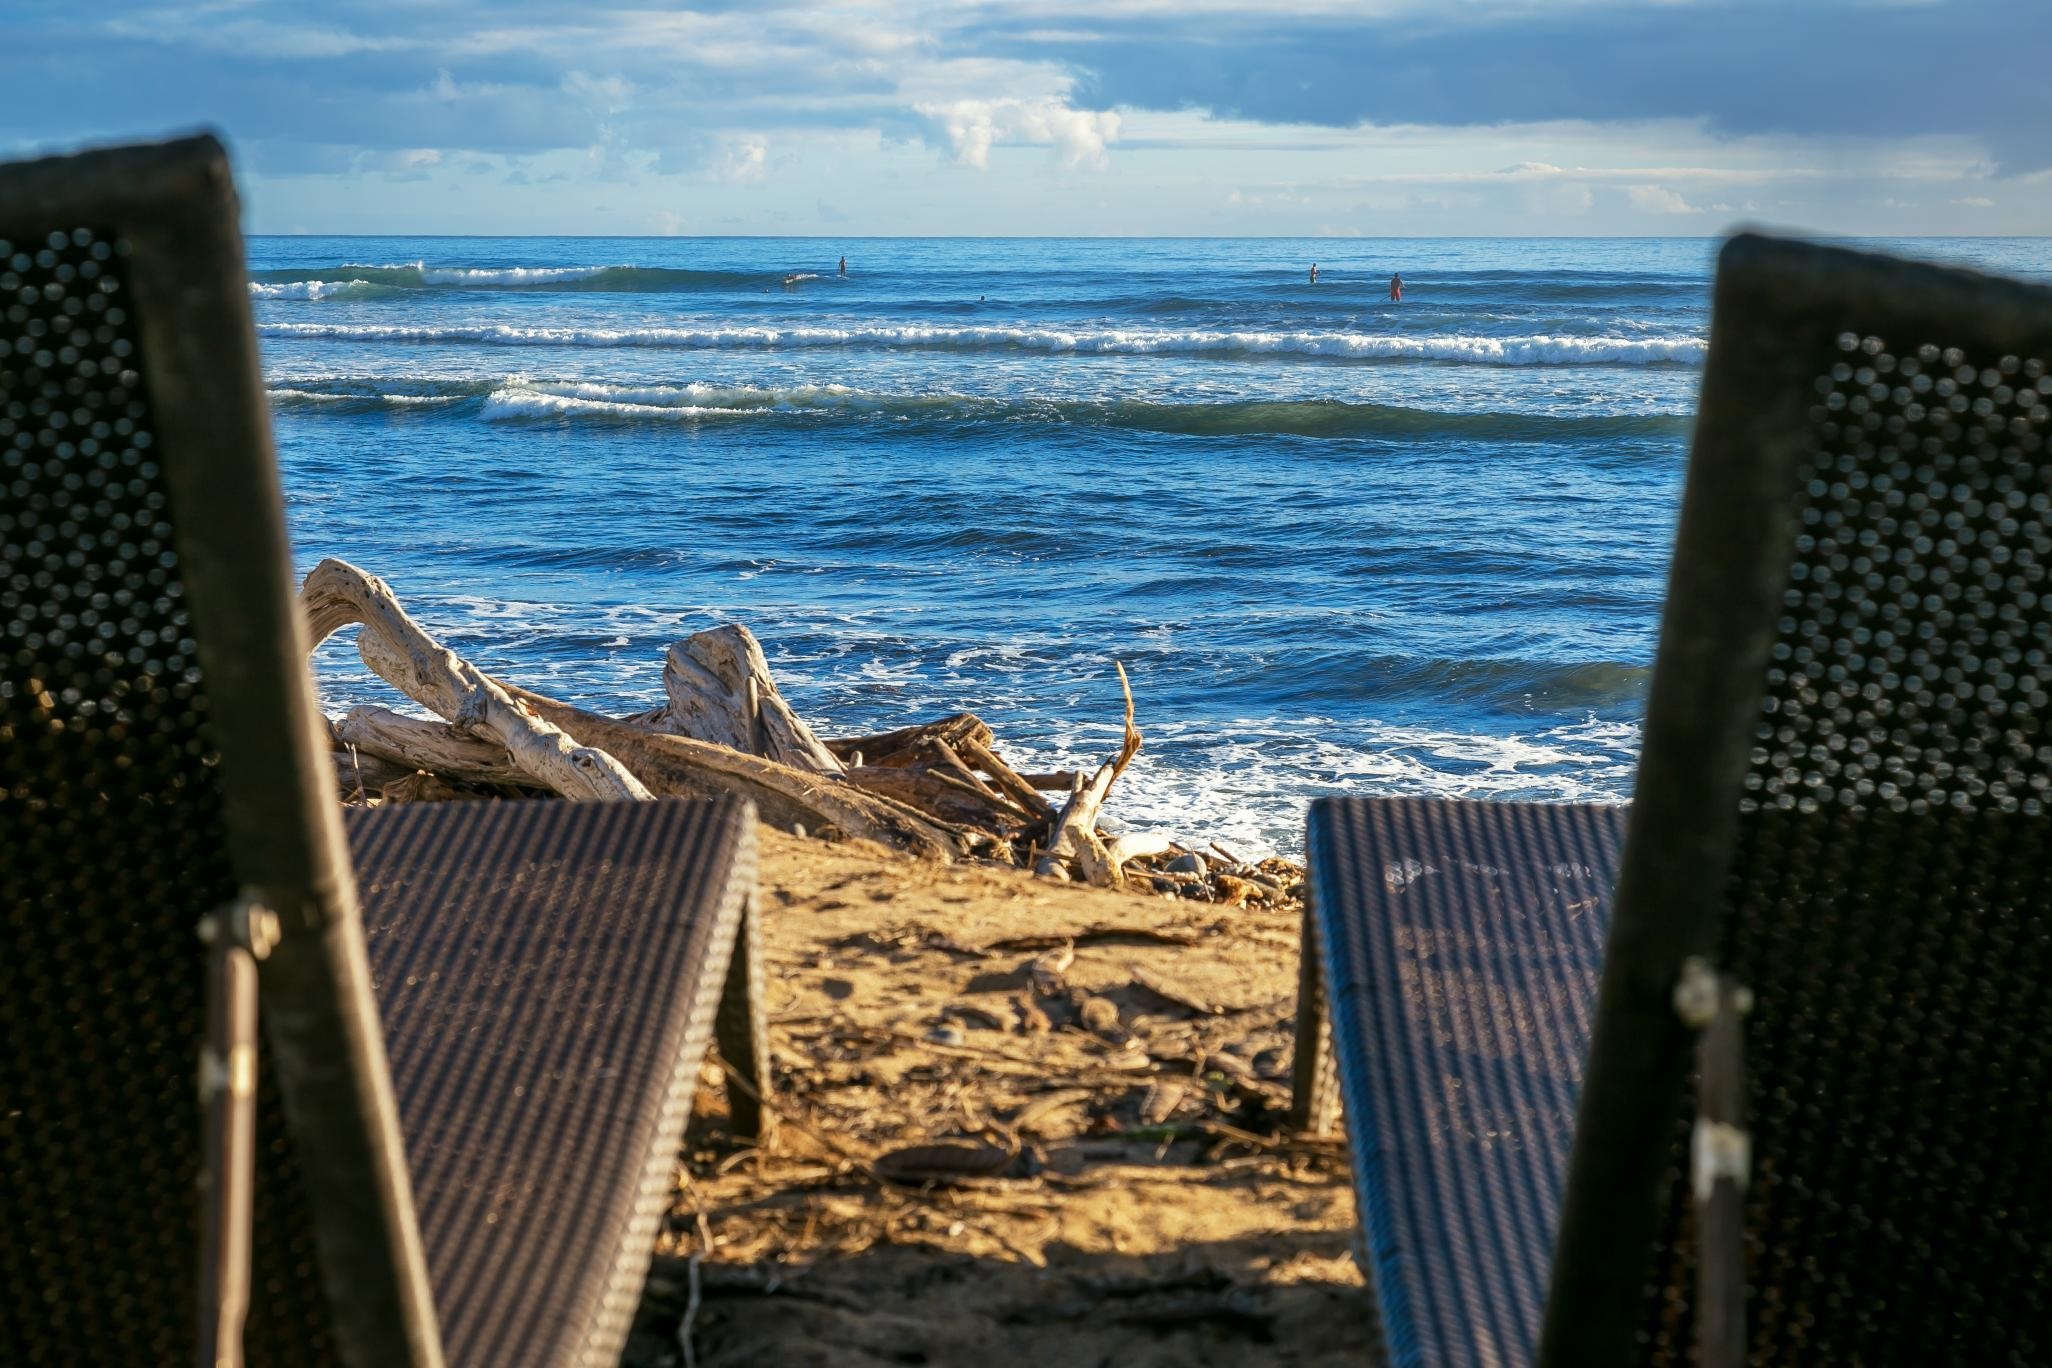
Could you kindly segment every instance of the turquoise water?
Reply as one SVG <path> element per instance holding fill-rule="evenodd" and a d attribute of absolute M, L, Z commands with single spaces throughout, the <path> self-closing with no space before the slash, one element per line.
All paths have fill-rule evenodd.
<path fill-rule="evenodd" d="M 1112 809 L 1131 825 L 1294 850 L 1304 802 L 1321 793 L 1430 793 L 1548 799 L 1627 797 L 1703 348 L 1714 243 L 1700 240 L 915 240 L 254 238 L 251 278 L 300 568 L 338 554 L 388 578 L 421 621 L 468 658 L 543 691 L 624 713 L 660 699 L 660 658 L 671 640 L 722 621 L 751 626 L 794 705 L 828 735 L 886 728 L 964 708 L 985 716 L 1021 769 L 1093 760 L 1115 746 L 1121 709 L 1112 660 L 1130 671 L 1147 744 Z M 1872 246 L 2052 280 L 2052 242 L 1944 239 Z M 393 698 L 343 643 L 317 659 L 327 706 Z"/>

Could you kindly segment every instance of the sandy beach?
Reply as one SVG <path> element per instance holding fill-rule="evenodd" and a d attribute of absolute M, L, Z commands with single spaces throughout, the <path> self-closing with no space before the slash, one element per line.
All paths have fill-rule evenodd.
<path fill-rule="evenodd" d="M 867 842 L 803 839 L 763 827 L 761 877 L 778 1130 L 761 1149 L 736 1144 L 725 1128 L 725 1078 L 709 1064 L 629 1361 L 641 1365 L 1071 1364 L 1168 1365 L 1357 1364 L 1369 1328 L 1349 1247 L 1355 1220 L 1341 1143 L 1292 1135 L 1284 1122 L 1296 975 L 1297 912 L 1062 885 L 991 865 L 917 862 Z M 1181 1005 L 1135 982 L 1136 973 L 1188 1001 Z"/>

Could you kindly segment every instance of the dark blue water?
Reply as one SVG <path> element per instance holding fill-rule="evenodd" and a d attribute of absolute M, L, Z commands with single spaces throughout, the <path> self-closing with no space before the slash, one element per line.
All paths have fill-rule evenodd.
<path fill-rule="evenodd" d="M 881 729 L 967 707 L 985 716 L 1022 769 L 1090 760 L 1115 746 L 1121 709 L 1111 661 L 1126 663 L 1148 741 L 1113 808 L 1132 825 L 1293 849 L 1307 798 L 1332 792 L 1437 793 L 1551 799 L 1627 796 L 1703 346 L 1713 243 L 1695 240 L 1183 241 L 305 238 L 254 239 L 251 276 L 299 559 L 338 554 L 388 578 L 423 624 L 471 659 L 546 692 L 625 713 L 659 699 L 662 652 L 673 639 L 725 620 L 753 628 L 794 705 L 827 735 Z M 2052 279 L 2052 243 L 1948 239 L 1878 246 Z M 393 698 L 343 644 L 317 660 L 328 707 Z M 1393 269 L 1408 285 L 1400 305 L 1386 298 Z"/>

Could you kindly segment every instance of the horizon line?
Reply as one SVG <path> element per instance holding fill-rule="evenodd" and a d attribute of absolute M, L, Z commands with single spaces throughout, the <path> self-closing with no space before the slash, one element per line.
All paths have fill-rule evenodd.
<path fill-rule="evenodd" d="M 1268 234 L 1209 235 L 1197 234 L 907 234 L 861 233 L 838 235 L 803 233 L 465 233 L 330 231 L 245 232 L 245 238 L 347 237 L 352 238 L 408 237 L 458 240 L 526 238 L 663 241 L 668 240 L 935 241 L 1115 241 L 1322 242 L 1469 241 L 1719 241 L 1754 228 L 1735 227 L 1727 231 L 1707 234 L 1406 234 L 1339 236 Z M 1774 229 L 1776 236 L 1844 242 L 1926 240 L 1990 241 L 2052 241 L 2052 233 L 1946 233 L 1852 234 Z"/>

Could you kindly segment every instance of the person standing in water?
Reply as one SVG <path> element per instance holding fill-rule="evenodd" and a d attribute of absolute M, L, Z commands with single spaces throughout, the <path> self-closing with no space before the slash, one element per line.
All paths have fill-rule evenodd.
<path fill-rule="evenodd" d="M 845 277 L 847 274 L 847 260 L 844 254 L 839 258 L 838 269 L 838 275 Z"/>
<path fill-rule="evenodd" d="M 1389 299 L 1393 302 L 1401 302 L 1403 295 L 1403 282 L 1400 274 L 1392 274 L 1389 289 Z"/>
<path fill-rule="evenodd" d="M 1315 285 L 1318 280 L 1319 268 L 1314 262 L 1309 269 L 1309 282 Z"/>

